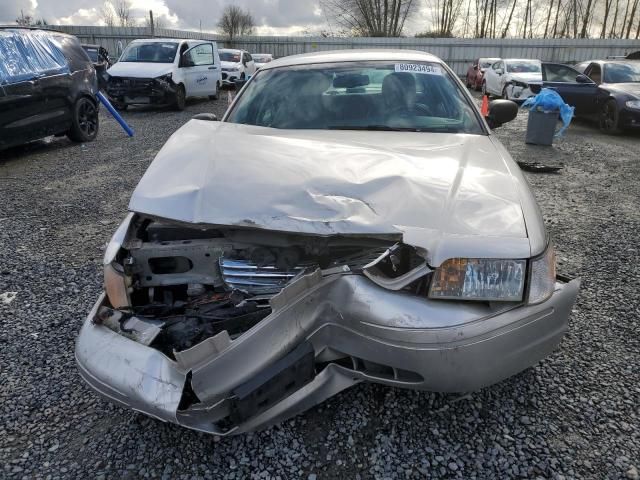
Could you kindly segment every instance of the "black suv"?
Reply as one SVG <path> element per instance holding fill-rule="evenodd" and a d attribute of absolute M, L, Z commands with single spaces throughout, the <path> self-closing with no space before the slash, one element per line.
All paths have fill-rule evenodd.
<path fill-rule="evenodd" d="M 89 57 L 76 37 L 58 32 L 24 28 L 0 28 L 0 149 L 24 143 L 51 135 L 67 135 L 72 141 L 87 142 L 96 139 L 99 127 L 97 94 L 98 86 L 96 72 Z"/>

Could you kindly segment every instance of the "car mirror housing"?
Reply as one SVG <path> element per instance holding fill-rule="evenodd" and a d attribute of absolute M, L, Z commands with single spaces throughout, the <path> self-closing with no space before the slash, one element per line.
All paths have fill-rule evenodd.
<path fill-rule="evenodd" d="M 585 75 L 584 74 L 580 74 L 575 79 L 577 83 L 593 83 L 591 79 Z"/>
<path fill-rule="evenodd" d="M 489 105 L 489 113 L 486 118 L 487 122 L 492 129 L 511 121 L 516 118 L 518 111 L 518 106 L 514 101 L 500 99 L 502 100 L 493 100 Z"/>
<path fill-rule="evenodd" d="M 496 69 L 495 71 L 497 75 L 502 75 L 504 73 L 502 69 Z"/>

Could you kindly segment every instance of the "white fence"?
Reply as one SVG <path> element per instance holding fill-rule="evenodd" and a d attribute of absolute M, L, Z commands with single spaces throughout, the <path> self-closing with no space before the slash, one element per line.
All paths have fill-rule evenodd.
<path fill-rule="evenodd" d="M 409 49 L 427 51 L 443 59 L 459 74 L 465 73 L 468 66 L 477 57 L 535 58 L 550 62 L 573 63 L 591 59 L 621 56 L 640 49 L 640 40 L 608 39 L 470 39 L 386 38 L 333 38 L 311 37 L 250 36 L 234 39 L 232 47 L 245 49 L 253 53 L 271 53 L 278 57 L 308 52 L 358 48 L 374 48 Z M 115 27 L 55 26 L 53 28 L 78 36 L 82 42 L 100 44 L 113 54 L 118 52 L 118 44 L 124 46 L 133 39 L 152 37 L 151 28 L 137 27 L 128 28 Z M 217 35 L 192 31 L 156 29 L 153 36 L 167 38 L 185 38 L 215 40 L 221 45 L 230 46 L 224 37 Z"/>

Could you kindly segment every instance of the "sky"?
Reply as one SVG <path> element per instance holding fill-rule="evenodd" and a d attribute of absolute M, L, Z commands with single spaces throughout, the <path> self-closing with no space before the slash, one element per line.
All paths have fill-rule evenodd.
<path fill-rule="evenodd" d="M 132 8 L 132 16 L 142 22 L 149 10 L 153 10 L 155 18 L 160 17 L 163 27 L 191 30 L 200 29 L 200 22 L 204 31 L 214 31 L 220 15 L 225 5 L 232 3 L 247 9 L 253 14 L 257 35 L 294 35 L 306 32 L 316 34 L 328 27 L 326 19 L 319 4 L 319 0 L 131 0 Z M 100 15 L 100 10 L 104 0 L 0 0 L 0 24 L 14 23 L 15 19 L 21 15 L 21 11 L 37 19 L 44 18 L 49 24 L 103 25 Z M 406 33 L 414 33 L 420 30 L 419 26 L 423 12 L 418 12 L 413 21 L 407 25 Z"/>

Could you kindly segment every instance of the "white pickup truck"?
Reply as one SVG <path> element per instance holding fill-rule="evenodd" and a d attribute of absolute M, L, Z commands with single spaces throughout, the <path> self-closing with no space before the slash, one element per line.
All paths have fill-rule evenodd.
<path fill-rule="evenodd" d="M 142 104 L 171 105 L 180 110 L 184 109 L 187 97 L 202 97 L 217 98 L 222 81 L 220 60 L 216 42 L 197 40 L 159 39 L 139 39 L 131 42 L 123 52 L 117 63 L 107 70 L 109 74 L 106 91 L 116 108 L 123 110 L 132 104 Z"/>

